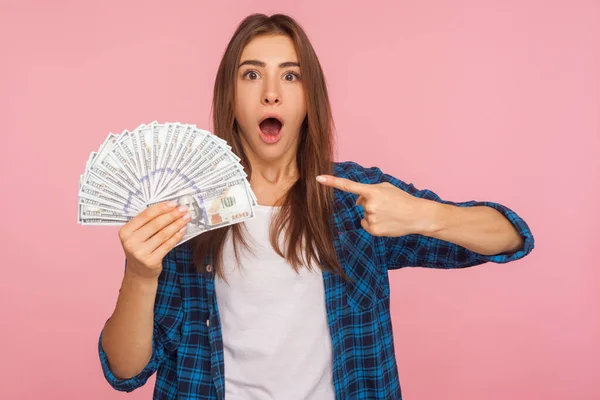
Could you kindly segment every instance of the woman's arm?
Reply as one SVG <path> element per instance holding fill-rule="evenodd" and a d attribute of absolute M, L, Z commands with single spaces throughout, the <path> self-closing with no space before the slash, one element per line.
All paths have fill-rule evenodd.
<path fill-rule="evenodd" d="M 102 347 L 105 351 L 110 369 L 117 379 L 128 379 L 139 374 L 148 363 L 152 355 L 152 348 L 154 321 L 154 307 L 158 284 L 158 278 L 142 279 L 126 272 L 122 284 L 115 309 L 111 317 L 107 322 L 103 330 L 102 339 Z"/>
<path fill-rule="evenodd" d="M 471 201 L 456 203 L 442 199 L 430 190 L 417 190 L 414 186 L 382 172 L 377 168 L 364 168 L 355 163 L 347 162 L 339 169 L 340 177 L 327 176 L 317 177 L 318 181 L 341 191 L 341 202 L 348 204 L 351 200 L 359 207 L 360 224 L 370 235 L 381 236 L 385 246 L 385 263 L 390 270 L 406 266 L 421 266 L 437 268 L 461 268 L 489 262 L 504 263 L 519 259 L 530 253 L 534 246 L 533 236 L 526 222 L 510 209 L 498 203 Z"/>
<path fill-rule="evenodd" d="M 415 233 L 456 244 L 477 253 L 489 256 L 507 253 L 513 253 L 523 248 L 525 241 L 513 224 L 501 213 L 492 207 L 484 206 L 460 207 L 455 205 L 440 203 L 432 200 L 420 199 L 420 220 L 425 221 L 424 229 Z"/>

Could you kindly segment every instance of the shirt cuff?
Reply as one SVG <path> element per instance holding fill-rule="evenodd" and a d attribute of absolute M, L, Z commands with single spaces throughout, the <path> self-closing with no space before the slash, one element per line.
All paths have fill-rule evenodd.
<path fill-rule="evenodd" d="M 506 263 L 520 259 L 529 254 L 534 249 L 534 237 L 527 223 L 513 211 L 507 207 L 497 203 L 491 202 L 476 202 L 471 206 L 487 206 L 495 209 L 508 219 L 515 228 L 519 234 L 524 240 L 523 246 L 519 249 L 510 253 L 503 253 L 495 255 L 489 255 L 478 254 L 478 258 L 483 261 L 487 262 L 502 263 Z"/>
<path fill-rule="evenodd" d="M 106 380 L 114 389 L 119 391 L 130 392 L 144 385 L 148 379 L 157 370 L 159 362 L 162 358 L 162 348 L 156 347 L 154 341 L 153 342 L 152 357 L 151 358 L 143 370 L 135 376 L 128 379 L 123 379 L 116 377 L 110 369 L 107 356 L 102 346 L 102 340 L 103 332 L 101 332 L 98 343 L 99 357 L 101 362 L 102 370 Z"/>

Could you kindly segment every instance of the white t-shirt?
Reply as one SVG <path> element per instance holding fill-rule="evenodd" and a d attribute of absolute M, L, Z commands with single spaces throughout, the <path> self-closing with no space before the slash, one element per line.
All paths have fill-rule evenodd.
<path fill-rule="evenodd" d="M 279 207 L 255 206 L 255 217 L 245 222 L 248 232 L 249 244 L 255 255 L 250 254 L 243 246 L 238 246 L 240 253 L 241 268 L 236 265 L 231 236 L 225 243 L 223 260 L 227 283 L 216 277 L 216 293 L 222 327 L 224 350 L 226 400 L 331 400 L 335 398 L 332 380 L 332 347 L 326 312 L 322 273 L 318 267 L 310 271 L 303 267 L 298 274 L 282 257 L 275 253 L 269 241 L 269 230 L 271 214 L 279 211 Z"/>

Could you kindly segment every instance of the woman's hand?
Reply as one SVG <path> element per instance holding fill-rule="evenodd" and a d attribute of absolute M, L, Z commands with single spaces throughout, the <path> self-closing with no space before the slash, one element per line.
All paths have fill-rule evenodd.
<path fill-rule="evenodd" d="M 150 206 L 126 223 L 119 231 L 119 236 L 126 256 L 128 272 L 142 278 L 155 278 L 159 276 L 162 270 L 162 261 L 168 252 L 173 249 L 184 236 L 186 226 L 190 219 L 187 207 L 176 208 L 177 202 L 164 202 Z"/>
<path fill-rule="evenodd" d="M 362 226 L 366 231 L 375 236 L 388 236 L 395 237 L 426 232 L 432 229 L 434 212 L 436 211 L 436 202 L 415 197 L 387 182 L 376 184 L 365 184 L 329 175 L 322 175 L 316 178 L 321 184 L 359 195 L 356 204 L 364 208 L 364 217 L 361 221 Z"/>

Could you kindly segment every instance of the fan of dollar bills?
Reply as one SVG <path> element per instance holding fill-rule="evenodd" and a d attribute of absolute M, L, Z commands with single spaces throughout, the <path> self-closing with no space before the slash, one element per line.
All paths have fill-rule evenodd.
<path fill-rule="evenodd" d="M 92 152 L 87 162 L 85 171 L 79 181 L 79 209 L 78 222 L 83 225 L 123 225 L 148 206 L 163 201 L 176 200 L 179 205 L 187 205 L 192 218 L 188 224 L 186 233 L 180 244 L 205 231 L 241 222 L 254 216 L 253 208 L 257 203 L 239 159 L 223 139 L 193 125 L 175 122 L 160 124 L 155 121 L 147 125 L 143 124 L 132 131 L 124 131 L 120 134 L 110 133 L 97 152 Z"/>

